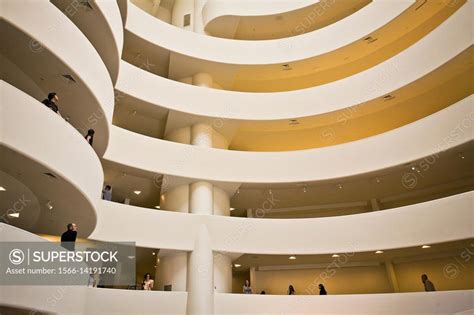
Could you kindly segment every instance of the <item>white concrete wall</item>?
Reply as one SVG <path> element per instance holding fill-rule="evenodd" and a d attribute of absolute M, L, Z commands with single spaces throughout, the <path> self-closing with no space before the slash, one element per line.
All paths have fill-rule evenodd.
<path fill-rule="evenodd" d="M 222 189 L 216 186 L 214 186 L 213 197 L 213 214 L 215 215 L 230 216 L 230 199 L 228 193 Z"/>
<path fill-rule="evenodd" d="M 186 292 L 187 265 L 187 252 L 178 252 L 176 253 L 168 253 L 164 255 L 159 254 L 160 261 L 157 265 L 158 272 L 155 277 L 157 286 L 155 290 L 163 291 L 165 285 L 172 285 L 172 291 L 179 291 Z"/>

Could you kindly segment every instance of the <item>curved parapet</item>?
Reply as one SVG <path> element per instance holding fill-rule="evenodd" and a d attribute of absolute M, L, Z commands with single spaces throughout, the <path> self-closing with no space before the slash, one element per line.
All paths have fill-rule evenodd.
<path fill-rule="evenodd" d="M 307 219 L 264 219 L 264 210 L 257 219 L 199 215 L 157 210 L 146 209 L 110 202 L 101 202 L 97 227 L 90 238 L 104 241 L 117 241 L 125 239 L 134 239 L 138 246 L 189 251 L 194 249 L 194 239 L 200 226 L 206 225 L 210 236 L 212 250 L 217 251 L 235 253 L 276 254 L 321 254 L 350 253 L 401 248 L 468 239 L 474 237 L 472 205 L 474 192 L 462 194 L 418 204 L 376 212 L 334 217 Z M 325 236 L 325 242 L 307 242 L 320 238 L 320 234 Z M 430 217 L 420 225 L 419 218 Z M 119 228 L 125 225 L 129 226 L 126 230 Z M 341 233 L 341 231 L 350 231 L 350 233 Z"/>
<path fill-rule="evenodd" d="M 376 136 L 333 146 L 307 150 L 280 152 L 254 152 L 219 150 L 176 143 L 140 135 L 112 125 L 112 135 L 109 148 L 104 157 L 108 161 L 154 174 L 163 174 L 203 180 L 240 183 L 283 183 L 331 180 L 364 174 L 401 165 L 430 156 L 468 142 L 474 139 L 472 131 L 474 116 L 472 109 L 473 95 L 436 113 L 407 125 Z M 288 165 L 292 165 L 291 172 L 288 172 Z M 374 154 L 374 149 L 381 154 Z"/>
<path fill-rule="evenodd" d="M 98 158 L 94 151 L 84 138 L 69 124 L 41 103 L 1 80 L 1 115 L 2 119 L 0 135 L 2 170 L 9 173 L 31 189 L 38 199 L 41 210 L 35 230 L 53 234 L 59 234 L 63 232 L 67 223 L 74 222 L 80 226 L 79 235 L 85 237 L 91 233 L 96 223 L 96 207 L 99 200 L 103 181 L 103 174 L 102 167 Z M 19 212 L 19 219 L 10 219 L 13 225 L 17 221 L 27 219 L 29 214 Z M 55 135 L 51 137 L 51 130 L 55 131 Z M 78 166 L 86 167 L 87 172 Z M 50 210 L 43 204 L 49 204 Z"/>
<path fill-rule="evenodd" d="M 3 46 L 0 50 L 3 58 L 9 60 L 8 64 L 14 64 L 16 69 L 2 74 L 2 79 L 13 84 L 20 89 L 25 90 L 24 79 L 17 80 L 18 75 L 22 74 L 35 84 L 44 94 L 41 98 L 45 98 L 48 92 L 58 92 L 60 99 L 59 107 L 64 117 L 69 117 L 72 125 L 85 134 L 89 128 L 96 131 L 94 147 L 100 157 L 105 151 L 107 146 L 109 133 L 109 125 L 112 119 L 114 100 L 114 95 L 112 81 L 106 67 L 96 50 L 80 30 L 71 22 L 69 18 L 48 1 L 13 1 L 9 0 L 2 3 L 2 19 L 1 23 L 2 37 L 11 43 Z M 68 45 L 67 42 L 74 42 L 74 45 Z"/>

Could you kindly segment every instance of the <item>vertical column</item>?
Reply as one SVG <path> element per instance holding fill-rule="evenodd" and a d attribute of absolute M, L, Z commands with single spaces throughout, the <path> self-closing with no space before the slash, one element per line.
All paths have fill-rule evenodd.
<path fill-rule="evenodd" d="M 202 13 L 205 3 L 206 5 L 207 0 L 194 0 L 194 19 L 193 23 L 194 28 L 194 32 L 203 34 L 205 33 L 203 20 Z"/>
<path fill-rule="evenodd" d="M 254 211 L 250 208 L 248 208 L 247 211 L 247 216 L 248 218 L 252 218 L 254 217 L 253 212 Z"/>
<path fill-rule="evenodd" d="M 250 270 L 250 279 L 249 279 L 251 287 L 252 287 L 253 293 L 257 293 L 257 288 L 256 271 L 256 267 L 251 267 Z"/>
<path fill-rule="evenodd" d="M 213 261 L 213 257 L 208 230 L 205 225 L 201 225 L 198 232 L 195 243 L 194 250 L 188 254 L 187 291 L 188 291 L 187 302 L 187 315 L 211 315 L 214 313 L 213 278 L 214 272 Z"/>
<path fill-rule="evenodd" d="M 192 83 L 193 85 L 198 86 L 212 88 L 213 86 L 213 79 L 211 75 L 207 73 L 198 73 L 194 75 L 193 74 Z"/>
<path fill-rule="evenodd" d="M 388 278 L 391 286 L 394 293 L 396 293 L 400 292 L 398 282 L 395 271 L 393 265 L 394 264 L 390 261 L 385 261 L 385 264 Z"/>
<path fill-rule="evenodd" d="M 194 182 L 194 183 L 190 184 L 189 207 L 189 212 L 196 214 L 204 214 L 213 215 L 213 185 L 210 183 L 202 181 Z"/>
<path fill-rule="evenodd" d="M 204 124 L 196 124 L 191 127 L 191 144 L 194 145 L 198 146 L 211 148 L 212 146 L 212 128 L 210 125 Z"/>

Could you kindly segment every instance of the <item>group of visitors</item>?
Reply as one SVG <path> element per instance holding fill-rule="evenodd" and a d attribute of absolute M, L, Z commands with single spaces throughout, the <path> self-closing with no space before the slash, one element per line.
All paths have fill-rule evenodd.
<path fill-rule="evenodd" d="M 248 280 L 246 280 L 244 285 L 243 286 L 243 294 L 253 294 L 253 291 L 250 285 L 250 281 Z M 293 285 L 289 285 L 287 292 L 288 295 L 296 295 L 296 291 Z M 322 295 L 327 295 L 327 292 L 323 284 L 319 284 L 319 290 L 320 290 L 319 294 Z M 266 293 L 263 289 L 260 294 L 266 294 Z"/>
<path fill-rule="evenodd" d="M 437 291 L 436 290 L 433 283 L 429 280 L 427 275 L 425 274 L 424 273 L 421 277 L 422 283 L 424 284 L 424 288 L 426 292 L 435 291 Z M 243 286 L 243 294 L 253 294 L 253 291 L 250 285 L 250 281 L 246 280 L 244 285 Z M 319 295 L 326 295 L 328 294 L 323 284 L 318 284 L 319 290 Z M 289 285 L 287 292 L 288 295 L 296 295 L 296 291 L 293 285 Z M 266 294 L 266 292 L 262 290 L 260 294 Z"/>
<path fill-rule="evenodd" d="M 59 101 L 59 97 L 56 92 L 50 92 L 47 97 L 47 98 L 42 101 L 42 103 L 53 111 L 61 117 L 63 117 L 62 116 L 56 103 L 57 102 Z M 92 146 L 95 132 L 94 129 L 89 129 L 86 134 L 85 137 L 86 141 Z M 67 121 L 69 121 L 68 117 L 63 118 Z"/>

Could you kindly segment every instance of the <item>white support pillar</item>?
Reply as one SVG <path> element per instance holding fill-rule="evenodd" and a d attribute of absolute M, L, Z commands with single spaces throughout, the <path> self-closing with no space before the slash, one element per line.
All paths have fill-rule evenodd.
<path fill-rule="evenodd" d="M 398 282 L 395 271 L 393 265 L 394 264 L 390 261 L 385 261 L 385 264 L 388 278 L 391 286 L 394 293 L 396 293 L 400 292 Z"/>
<path fill-rule="evenodd" d="M 213 186 L 213 214 L 215 215 L 230 216 L 230 198 L 227 192 L 224 190 L 216 186 Z"/>
<path fill-rule="evenodd" d="M 204 29 L 204 25 L 202 13 L 205 3 L 206 5 L 207 0 L 194 0 L 194 21 L 193 19 L 194 32 L 198 33 L 203 34 L 205 33 Z"/>
<path fill-rule="evenodd" d="M 211 148 L 212 146 L 212 138 L 213 130 L 211 126 L 206 124 L 196 124 L 191 127 L 191 144 L 194 145 L 203 147 L 207 147 Z"/>
<path fill-rule="evenodd" d="M 254 294 L 258 293 L 257 292 L 257 288 L 256 271 L 256 267 L 251 267 L 250 270 L 250 280 L 249 278 L 250 284 Z"/>
<path fill-rule="evenodd" d="M 207 73 L 195 73 L 197 74 L 193 75 L 192 82 L 193 85 L 198 86 L 212 88 L 214 84 L 213 83 L 213 79 L 211 75 Z"/>
<path fill-rule="evenodd" d="M 248 218 L 252 218 L 254 217 L 253 212 L 254 211 L 250 208 L 248 208 L 247 211 L 247 216 Z"/>
<path fill-rule="evenodd" d="M 202 181 L 194 182 L 194 183 L 190 184 L 189 205 L 189 212 L 196 214 L 202 214 L 213 215 L 213 185 L 210 183 Z"/>
<path fill-rule="evenodd" d="M 213 255 L 208 231 L 206 225 L 200 225 L 195 242 L 194 250 L 188 254 L 187 291 L 188 291 L 187 300 L 187 315 L 212 315 L 214 312 L 214 292 L 213 277 L 214 273 L 213 260 Z"/>

